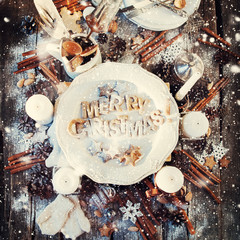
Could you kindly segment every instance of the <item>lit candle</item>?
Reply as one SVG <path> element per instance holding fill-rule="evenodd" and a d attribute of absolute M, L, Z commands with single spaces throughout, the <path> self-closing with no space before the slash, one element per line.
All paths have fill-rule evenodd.
<path fill-rule="evenodd" d="M 38 94 L 31 96 L 27 101 L 25 107 L 26 113 L 39 124 L 44 125 L 46 125 L 52 122 L 53 116 L 53 106 L 50 100 L 45 96 L 40 94 Z"/>
<path fill-rule="evenodd" d="M 156 184 L 158 188 L 167 193 L 174 193 L 180 190 L 183 185 L 184 179 L 182 172 L 177 168 L 172 166 L 166 166 L 164 167 L 158 171 L 155 177 L 155 184 Z"/>
<path fill-rule="evenodd" d="M 209 122 L 207 118 L 204 113 L 200 112 L 189 112 L 183 116 L 182 121 L 181 127 L 183 135 L 186 137 L 191 138 L 198 138 L 203 136 L 208 132 L 209 126 Z"/>
<path fill-rule="evenodd" d="M 52 181 L 54 190 L 61 194 L 70 194 L 75 192 L 79 186 L 80 182 L 80 178 L 79 177 L 75 172 L 73 168 L 69 167 L 61 167 L 54 175 Z"/>

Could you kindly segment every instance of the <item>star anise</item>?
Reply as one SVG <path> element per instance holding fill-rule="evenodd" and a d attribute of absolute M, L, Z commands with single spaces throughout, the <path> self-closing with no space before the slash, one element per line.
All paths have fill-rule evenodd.
<path fill-rule="evenodd" d="M 208 107 L 205 111 L 206 117 L 211 121 L 215 119 L 216 117 L 220 117 L 222 113 L 222 110 L 219 106 L 218 108 L 212 107 Z"/>
<path fill-rule="evenodd" d="M 18 127 L 19 130 L 27 134 L 28 133 L 35 133 L 36 131 L 35 123 L 36 123 L 35 121 L 26 114 L 24 114 L 24 115 L 20 117 L 19 121 L 20 123 Z"/>
<path fill-rule="evenodd" d="M 32 153 L 35 156 L 39 159 L 43 159 L 43 160 L 47 159 L 52 151 L 53 148 L 52 147 L 48 139 L 45 139 L 43 143 L 39 142 L 38 142 L 33 145 L 33 149 L 34 149 Z"/>
<path fill-rule="evenodd" d="M 116 61 L 120 58 L 121 58 L 126 49 L 126 41 L 121 38 L 117 37 L 114 37 L 109 43 L 109 51 L 106 55 L 107 59 L 109 59 L 111 61 Z"/>
<path fill-rule="evenodd" d="M 227 64 L 230 60 L 230 56 L 228 52 L 224 51 L 223 51 L 219 49 L 214 55 L 214 60 L 218 63 L 223 64 Z"/>

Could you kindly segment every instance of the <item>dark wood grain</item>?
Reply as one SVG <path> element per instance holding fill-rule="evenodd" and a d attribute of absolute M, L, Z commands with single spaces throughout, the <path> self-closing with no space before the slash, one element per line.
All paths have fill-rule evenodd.
<path fill-rule="evenodd" d="M 0 118 L 0 134 L 4 137 L 0 138 L 0 235 L 0 240 L 14 239 L 32 239 L 36 240 L 55 239 L 65 239 L 61 233 L 51 237 L 42 235 L 36 221 L 39 214 L 54 198 L 47 201 L 31 197 L 26 193 L 25 199 L 22 206 L 18 201 L 19 197 L 24 195 L 27 178 L 26 173 L 20 173 L 11 177 L 9 172 L 3 171 L 3 167 L 7 165 L 7 157 L 18 152 L 19 148 L 16 143 L 20 140 L 16 138 L 16 134 L 10 134 L 19 118 L 21 112 L 24 108 L 24 97 L 20 106 L 17 98 L 24 92 L 16 87 L 17 81 L 26 74 L 12 75 L 17 69 L 17 63 L 23 59 L 21 53 L 34 49 L 37 43 L 43 40 L 40 32 L 29 36 L 19 32 L 19 26 L 23 17 L 27 15 L 36 15 L 36 10 L 32 0 L 0 1 L 0 27 L 1 31 L 0 40 L 2 46 L 0 50 L 1 79 L 0 84 L 1 88 L 0 95 L 1 99 Z M 211 123 L 212 134 L 210 140 L 223 140 L 224 144 L 229 150 L 227 156 L 231 161 L 228 169 L 214 169 L 214 173 L 222 179 L 221 184 L 211 187 L 215 194 L 222 199 L 222 203 L 217 205 L 206 192 L 187 183 L 188 190 L 192 191 L 194 197 L 188 210 L 188 215 L 196 231 L 195 236 L 190 236 L 185 225 L 176 226 L 169 222 L 162 223 L 157 228 L 158 232 L 156 239 L 168 240 L 173 239 L 205 239 L 209 240 L 216 239 L 239 239 L 239 223 L 240 215 L 239 211 L 240 183 L 239 141 L 240 137 L 239 126 L 239 104 L 240 94 L 238 90 L 239 86 L 239 74 L 232 73 L 227 66 L 223 67 L 213 61 L 213 56 L 216 50 L 208 46 L 193 47 L 190 43 L 194 40 L 190 32 L 189 38 L 185 38 L 187 50 L 196 52 L 204 61 L 205 65 L 204 78 L 210 79 L 215 82 L 222 75 L 231 77 L 231 83 L 211 102 L 212 106 L 222 105 L 224 114 L 221 120 L 216 120 Z M 239 23 L 235 17 L 239 17 L 240 2 L 236 0 L 227 2 L 222 0 L 202 0 L 199 11 L 210 29 L 219 34 L 224 38 L 231 38 L 232 45 L 231 50 L 240 53 L 239 45 L 235 40 L 235 35 L 240 29 Z M 99 229 L 103 224 L 100 219 L 94 216 L 91 207 L 87 206 L 85 213 L 91 220 L 92 229 L 90 233 L 81 235 L 78 239 L 101 239 Z M 135 36 L 139 27 L 129 21 L 122 15 L 119 24 L 119 29 L 117 33 L 127 40 Z M 113 239 L 124 240 L 129 239 L 133 240 L 142 239 L 140 233 L 132 233 L 123 227 L 113 234 Z M 57 67 L 58 77 L 64 81 L 70 81 L 69 77 L 65 73 L 59 61 Z M 152 62 L 141 65 L 151 71 Z M 231 65 L 238 64 L 232 60 Z M 10 20 L 4 22 L 4 17 Z"/>
<path fill-rule="evenodd" d="M 231 82 L 227 88 L 222 92 L 221 99 L 224 111 L 224 115 L 221 122 L 222 124 L 222 135 L 224 144 L 229 150 L 227 157 L 231 162 L 228 169 L 221 169 L 221 176 L 222 181 L 221 188 L 221 194 L 222 200 L 219 225 L 221 233 L 221 239 L 239 239 L 239 228 L 240 210 L 238 205 L 240 194 L 240 178 L 239 174 L 240 170 L 240 162 L 236 159 L 239 159 L 240 146 L 239 135 L 240 137 L 239 123 L 240 115 L 238 99 L 240 99 L 240 92 L 236 90 L 239 89 L 240 78 L 240 74 L 232 72 L 226 65 L 221 69 L 223 74 L 227 74 L 231 77 Z M 240 30 L 240 26 L 239 22 L 236 22 L 236 18 L 239 14 L 240 5 L 240 1 L 234 1 L 229 4 L 222 0 L 218 0 L 217 3 L 219 7 L 219 16 L 223 23 L 218 29 L 219 33 L 225 38 L 230 38 L 232 43 L 235 43 L 236 39 L 236 35 Z M 240 52 L 240 46 L 238 41 L 238 44 L 234 44 L 230 49 L 238 53 Z M 233 64 L 237 65 L 236 60 L 232 60 Z"/>

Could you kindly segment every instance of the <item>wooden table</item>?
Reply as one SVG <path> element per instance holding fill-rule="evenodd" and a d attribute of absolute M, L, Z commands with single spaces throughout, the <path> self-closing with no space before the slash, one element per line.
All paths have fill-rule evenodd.
<path fill-rule="evenodd" d="M 26 193 L 26 172 L 13 175 L 3 169 L 7 164 L 7 157 L 20 151 L 25 150 L 24 145 L 21 141 L 22 135 L 17 133 L 17 122 L 21 112 L 24 108 L 25 101 L 24 90 L 16 88 L 16 83 L 22 76 L 12 74 L 16 70 L 17 62 L 22 60 L 21 53 L 25 51 L 35 49 L 36 44 L 44 38 L 41 34 L 25 35 L 20 32 L 18 27 L 23 17 L 27 15 L 37 15 L 36 10 L 32 1 L 25 0 L 9 1 L 0 1 L 1 31 L 0 37 L 1 47 L 0 53 L 1 67 L 1 92 L 0 125 L 1 129 L 0 194 L 0 239 L 64 239 L 63 235 L 58 234 L 53 237 L 42 236 L 40 230 L 36 223 L 36 214 L 47 204 L 47 200 L 41 201 L 37 198 L 31 197 Z M 205 77 L 215 82 L 222 76 L 227 76 L 231 78 L 231 83 L 210 103 L 216 106 L 220 104 L 223 108 L 223 116 L 211 122 L 212 133 L 209 140 L 223 141 L 225 147 L 229 149 L 227 157 L 231 162 L 227 169 L 214 168 L 214 173 L 221 178 L 222 183 L 212 188 L 215 194 L 223 201 L 218 206 L 207 193 L 186 182 L 188 190 L 194 194 L 188 210 L 188 215 L 196 231 L 196 235 L 190 235 L 184 225 L 174 226 L 170 221 L 164 222 L 157 227 L 158 233 L 155 239 L 230 239 L 239 239 L 240 232 L 239 228 L 240 210 L 239 200 L 240 196 L 240 183 L 239 173 L 240 169 L 239 154 L 239 108 L 240 102 L 239 85 L 239 65 L 233 60 L 227 65 L 221 66 L 213 61 L 213 56 L 216 50 L 208 46 L 191 44 L 197 41 L 194 34 L 190 32 L 187 36 L 185 34 L 186 49 L 198 53 L 205 63 Z M 209 28 L 221 35 L 225 39 L 230 39 L 232 44 L 231 50 L 239 53 L 239 34 L 240 28 L 239 17 L 240 2 L 236 0 L 227 1 L 219 0 L 202 0 L 201 5 L 198 11 Z M 137 26 L 129 22 L 124 16 L 120 15 L 118 21 L 119 25 L 117 34 L 125 39 L 136 36 Z M 91 218 L 92 229 L 90 233 L 82 235 L 79 239 L 101 239 L 98 229 L 103 223 L 96 217 Z M 113 235 L 113 239 L 141 239 L 140 233 L 133 233 L 123 228 Z M 151 64 L 142 66 L 150 71 L 152 68 Z M 63 71 L 61 80 L 67 79 Z"/>

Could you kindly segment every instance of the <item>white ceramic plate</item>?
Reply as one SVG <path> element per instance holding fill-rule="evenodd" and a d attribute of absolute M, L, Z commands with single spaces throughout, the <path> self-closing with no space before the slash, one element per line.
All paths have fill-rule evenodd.
<path fill-rule="evenodd" d="M 124 185 L 129 185 L 137 182 L 160 169 L 166 159 L 176 146 L 178 139 L 178 134 L 179 114 L 177 104 L 169 92 L 164 82 L 153 74 L 134 64 L 110 63 L 104 63 L 75 78 L 68 90 L 62 96 L 59 102 L 55 119 L 57 140 L 69 163 L 78 173 L 86 175 L 98 183 L 106 183 Z M 129 137 L 125 135 L 114 138 L 109 137 L 107 138 L 103 135 L 78 139 L 71 136 L 67 130 L 67 126 L 72 119 L 79 117 L 80 102 L 85 101 L 90 101 L 99 99 L 98 87 L 102 86 L 105 84 L 114 85 L 119 95 L 131 94 L 150 99 L 151 103 L 148 110 L 159 109 L 165 114 L 166 102 L 170 103 L 171 109 L 170 117 L 172 121 L 167 121 L 156 131 L 151 134 L 139 137 Z M 136 166 L 122 164 L 117 160 L 111 160 L 105 163 L 95 155 L 91 155 L 88 150 L 89 145 L 93 139 L 99 142 L 103 142 L 111 145 L 114 143 L 121 147 L 127 148 L 131 144 L 135 146 L 139 146 L 142 158 L 136 162 Z M 137 117 L 143 117 L 136 111 L 136 115 L 131 115 L 134 111 L 129 112 L 125 110 L 113 114 L 129 114 L 129 117 L 135 121 Z M 101 115 L 101 118 L 108 117 L 111 115 Z"/>
<path fill-rule="evenodd" d="M 149 11 L 132 18 L 130 20 L 138 25 L 142 26 L 144 28 L 156 31 L 159 31 L 173 29 L 178 27 L 185 23 L 188 19 L 189 18 L 184 18 L 179 16 L 171 11 L 172 10 L 167 9 L 164 7 L 157 7 L 159 8 L 154 8 L 149 10 Z M 186 0 L 186 5 L 184 9 L 187 12 L 188 16 L 189 16 L 195 12 L 198 8 L 201 0 Z M 142 0 L 123 0 L 123 3 L 124 7 L 129 7 L 127 6 L 133 5 L 139 2 L 144 1 Z"/>

